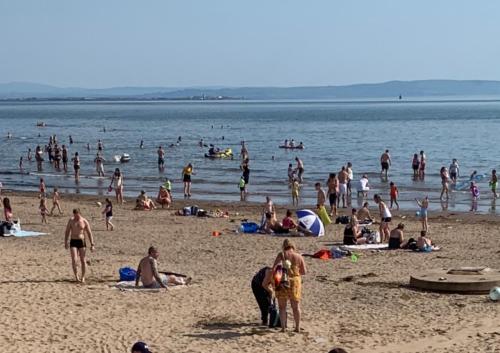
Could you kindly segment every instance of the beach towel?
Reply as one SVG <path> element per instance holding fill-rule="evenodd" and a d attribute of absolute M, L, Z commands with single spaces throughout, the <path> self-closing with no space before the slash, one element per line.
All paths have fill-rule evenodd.
<path fill-rule="evenodd" d="M 388 249 L 388 244 L 362 244 L 358 245 L 345 245 L 341 247 L 350 250 L 375 250 Z"/>
<path fill-rule="evenodd" d="M 14 232 L 11 234 L 15 237 L 34 237 L 44 235 L 48 235 L 48 233 L 47 233 L 32 231 L 19 230 L 19 231 Z"/>
<path fill-rule="evenodd" d="M 34 237 L 43 235 L 47 235 L 50 233 L 45 233 L 33 231 L 17 230 L 13 229 L 8 233 L 3 234 L 3 237 Z"/>
<path fill-rule="evenodd" d="M 120 291 L 139 292 L 160 292 L 162 288 L 146 288 L 141 285 L 141 286 L 136 287 L 134 281 L 121 281 L 112 286 L 113 287 L 120 290 Z"/>
<path fill-rule="evenodd" d="M 331 254 L 330 250 L 324 249 L 322 249 L 316 252 L 316 253 L 311 256 L 314 258 L 319 258 L 317 259 L 327 260 L 332 258 L 332 254 Z"/>

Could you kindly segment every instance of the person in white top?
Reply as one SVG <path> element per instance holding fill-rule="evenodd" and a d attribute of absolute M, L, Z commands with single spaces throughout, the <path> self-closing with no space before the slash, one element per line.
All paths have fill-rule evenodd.
<path fill-rule="evenodd" d="M 351 189 L 353 178 L 352 162 L 348 162 L 346 168 L 347 173 L 348 175 L 347 190 L 347 194 L 350 195 L 351 195 L 352 191 Z"/>
<path fill-rule="evenodd" d="M 380 195 L 376 194 L 375 193 L 374 198 L 375 203 L 379 205 L 379 211 L 381 219 L 380 228 L 380 235 L 381 233 L 382 242 L 388 242 L 390 236 L 390 232 L 389 228 L 392 217 L 392 215 L 389 209 L 380 196 Z"/>
<path fill-rule="evenodd" d="M 370 189 L 368 185 L 369 182 L 367 176 L 364 174 L 360 180 L 358 181 L 357 190 L 358 198 L 360 195 L 367 198 L 367 194 Z"/>

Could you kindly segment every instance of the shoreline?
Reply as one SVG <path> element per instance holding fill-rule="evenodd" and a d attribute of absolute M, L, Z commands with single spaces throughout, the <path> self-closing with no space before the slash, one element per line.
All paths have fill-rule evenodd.
<path fill-rule="evenodd" d="M 196 205 L 200 208 L 207 210 L 216 209 L 223 209 L 233 211 L 230 215 L 233 218 L 238 217 L 241 209 L 247 213 L 261 214 L 265 199 L 261 202 L 247 201 L 219 201 L 205 200 L 193 198 L 187 199 L 174 199 L 170 208 L 166 209 L 159 207 L 157 211 L 174 211 L 181 210 L 183 207 Z M 430 211 L 428 219 L 433 222 L 447 222 L 451 217 L 461 221 L 476 222 L 500 223 L 500 219 L 498 215 L 492 214 L 474 213 L 461 211 Z M 115 205 L 115 198 L 114 194 L 106 195 L 95 195 L 68 193 L 60 193 L 62 202 L 68 201 L 74 203 L 94 204 L 97 202 L 103 202 L 108 196 Z M 2 197 L 18 197 L 32 199 L 32 198 L 39 199 L 39 193 L 34 191 L 19 191 L 8 189 L 2 189 Z M 393 215 L 393 219 L 405 220 L 415 222 L 420 222 L 420 218 L 416 216 L 414 211 L 390 209 Z M 275 204 L 278 220 L 289 210 L 295 211 L 302 209 L 308 209 L 313 211 L 317 208 L 312 204 L 295 207 L 288 207 L 292 205 Z M 372 201 L 369 208 L 372 216 L 375 220 L 374 224 L 378 224 L 380 219 L 377 208 Z M 135 203 L 135 197 L 124 197 L 125 204 L 122 208 L 132 210 Z M 337 216 L 351 215 L 351 207 L 337 208 Z M 47 201 L 51 204 L 50 193 L 49 191 Z M 332 225 L 336 220 L 332 218 Z M 326 206 L 328 212 L 330 206 Z M 392 225 L 396 225 L 393 220 Z M 152 198 L 156 204 L 155 198 Z"/>

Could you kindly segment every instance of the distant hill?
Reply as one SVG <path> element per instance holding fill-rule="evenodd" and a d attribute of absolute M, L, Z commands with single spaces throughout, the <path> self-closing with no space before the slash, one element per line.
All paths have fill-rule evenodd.
<path fill-rule="evenodd" d="M 280 99 L 347 99 L 394 98 L 400 95 L 406 98 L 424 97 L 483 96 L 496 97 L 500 98 L 500 81 L 472 80 L 420 80 L 418 81 L 391 81 L 382 83 L 346 85 L 342 86 L 271 87 L 197 87 L 187 88 L 165 87 L 118 87 L 99 89 L 93 89 L 73 87 L 64 88 L 34 83 L 15 82 L 0 84 L 0 99 L 25 99 L 29 98 L 44 99 L 79 99 L 145 99 L 179 99 L 195 97 L 227 97 L 241 99 L 275 100 Z"/>

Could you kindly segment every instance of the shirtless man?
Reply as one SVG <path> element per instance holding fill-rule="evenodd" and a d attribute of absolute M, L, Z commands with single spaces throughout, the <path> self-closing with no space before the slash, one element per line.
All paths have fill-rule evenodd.
<path fill-rule="evenodd" d="M 185 279 L 182 277 L 171 275 L 160 274 L 158 271 L 158 264 L 157 260 L 159 256 L 159 251 L 152 245 L 148 250 L 148 256 L 147 256 L 140 260 L 137 270 L 135 286 L 139 287 L 139 282 L 140 280 L 145 288 L 163 288 L 167 289 L 167 284 L 181 285 L 185 285 L 189 283 L 190 279 L 189 277 Z"/>
<path fill-rule="evenodd" d="M 157 151 L 158 157 L 158 167 L 160 170 L 164 169 L 164 165 L 165 161 L 164 159 L 165 155 L 165 152 L 161 145 L 160 145 Z"/>
<path fill-rule="evenodd" d="M 364 206 L 358 211 L 358 218 L 362 224 L 364 221 L 368 221 L 373 222 L 373 219 L 368 208 L 369 206 L 368 202 L 366 202 L 362 205 Z"/>
<path fill-rule="evenodd" d="M 317 204 L 319 207 L 323 207 L 325 205 L 326 199 L 326 194 L 324 190 L 322 189 L 321 184 L 319 182 L 315 184 L 315 188 L 317 192 Z"/>
<path fill-rule="evenodd" d="M 304 165 L 302 161 L 302 160 L 297 157 L 296 156 L 295 160 L 297 163 L 297 165 L 296 170 L 298 174 L 297 175 L 299 182 L 302 183 L 303 181 L 302 174 L 303 176 L 304 170 Z"/>
<path fill-rule="evenodd" d="M 345 166 L 344 165 L 338 175 L 339 189 L 339 196 L 337 200 L 337 207 L 340 207 L 340 199 L 342 199 L 342 208 L 346 208 L 347 183 L 348 181 L 348 173 Z"/>
<path fill-rule="evenodd" d="M 337 205 L 339 189 L 339 182 L 335 173 L 331 173 L 327 182 L 328 192 L 327 192 L 331 209 L 330 216 L 335 217 L 337 214 Z"/>
<path fill-rule="evenodd" d="M 81 216 L 79 209 L 73 209 L 73 217 L 68 222 L 65 233 L 65 248 L 70 250 L 73 271 L 76 281 L 83 283 L 85 282 L 86 264 L 86 260 L 85 258 L 86 252 L 85 233 L 88 236 L 92 252 L 94 249 L 94 242 L 92 233 L 89 222 Z M 77 271 L 78 269 L 77 261 L 78 256 L 80 258 L 82 274 L 80 278 Z"/>
<path fill-rule="evenodd" d="M 97 148 L 99 152 L 102 152 L 103 150 L 103 144 L 101 140 L 99 139 L 97 144 Z"/>
<path fill-rule="evenodd" d="M 380 158 L 381 168 L 381 175 L 385 174 L 385 178 L 387 178 L 388 174 L 389 167 L 391 166 L 391 158 L 389 154 L 389 150 L 387 148 L 383 154 L 382 154 Z"/>

